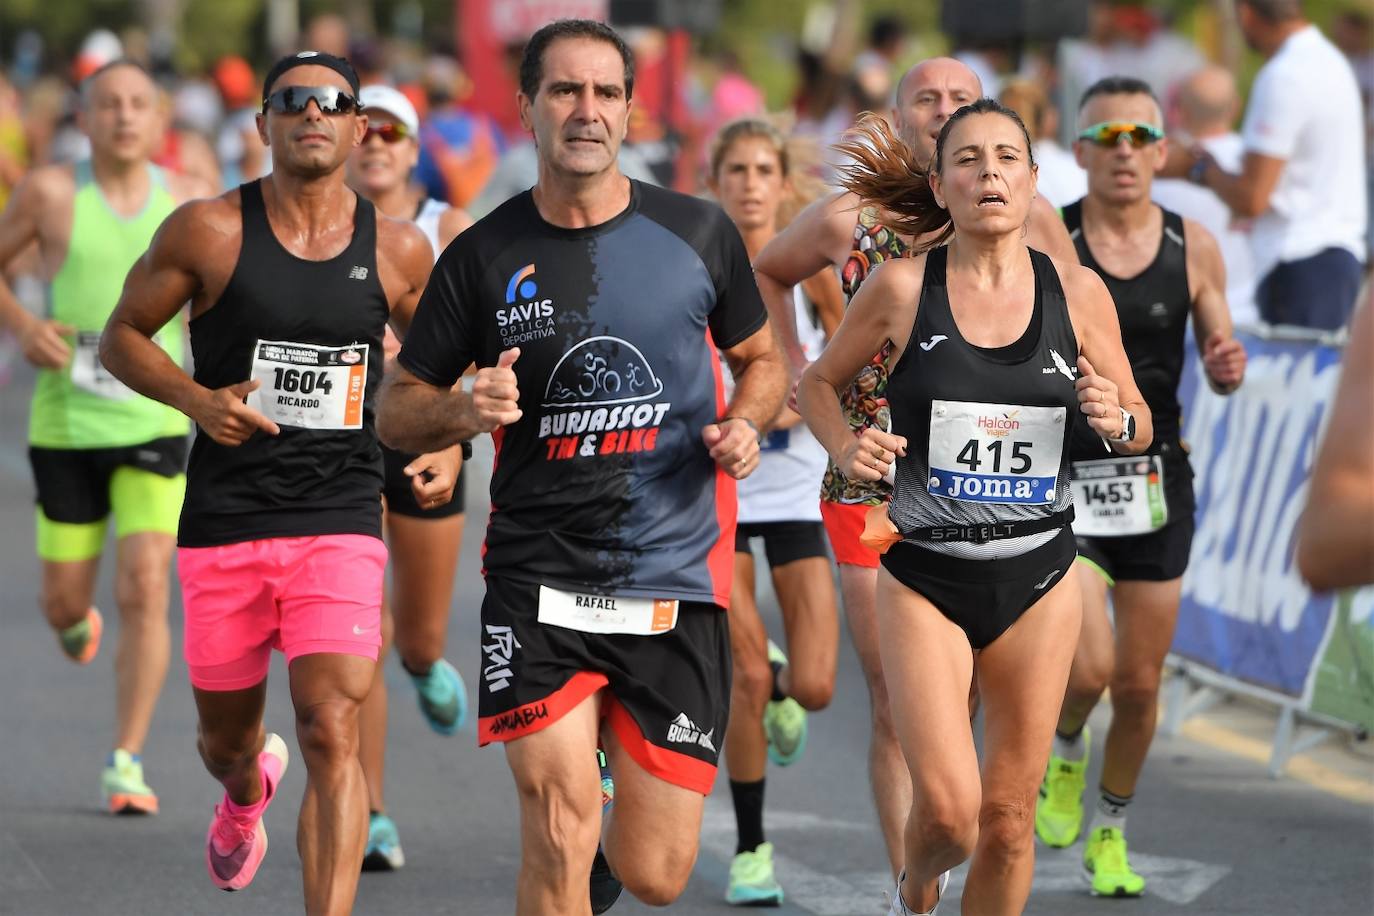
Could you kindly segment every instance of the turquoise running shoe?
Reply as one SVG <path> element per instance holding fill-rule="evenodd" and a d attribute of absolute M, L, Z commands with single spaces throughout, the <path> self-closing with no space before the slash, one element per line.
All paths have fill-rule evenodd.
<path fill-rule="evenodd" d="M 457 732 L 465 724 L 468 708 L 468 699 L 465 686 L 459 674 L 452 664 L 441 658 L 432 665 L 425 675 L 410 675 L 416 687 L 419 708 L 432 730 L 441 735 L 448 736 Z"/>
<path fill-rule="evenodd" d="M 405 863 L 405 856 L 400 845 L 396 825 L 390 817 L 383 813 L 371 813 L 369 822 L 368 837 L 362 867 L 362 871 L 393 871 L 402 868 Z"/>

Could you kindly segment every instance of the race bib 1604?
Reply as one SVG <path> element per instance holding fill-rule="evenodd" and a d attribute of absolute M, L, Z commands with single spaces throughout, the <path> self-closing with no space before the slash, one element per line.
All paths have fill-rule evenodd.
<path fill-rule="evenodd" d="M 928 491 L 931 495 L 973 502 L 1003 504 L 1052 505 L 1061 461 L 1067 408 L 934 400 L 931 405 Z"/>
<path fill-rule="evenodd" d="M 259 340 L 255 346 L 252 375 L 261 385 L 247 397 L 247 403 L 279 425 L 325 430 L 361 429 L 369 352 L 369 344 L 354 344 L 342 347 L 329 347 L 298 343 Z"/>

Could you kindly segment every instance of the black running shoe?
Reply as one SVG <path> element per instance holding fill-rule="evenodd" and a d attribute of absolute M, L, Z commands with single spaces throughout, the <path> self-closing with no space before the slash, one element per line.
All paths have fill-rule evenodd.
<path fill-rule="evenodd" d="M 616 903 L 624 887 L 612 872 L 602 850 L 598 847 L 590 875 L 590 894 L 591 910 L 593 914 L 601 914 L 606 912 Z"/>

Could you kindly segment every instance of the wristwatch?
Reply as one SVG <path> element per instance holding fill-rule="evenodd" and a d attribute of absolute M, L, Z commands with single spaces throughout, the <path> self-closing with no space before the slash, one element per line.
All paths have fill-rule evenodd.
<path fill-rule="evenodd" d="M 1120 408 L 1122 421 L 1122 433 L 1113 441 L 1124 442 L 1129 442 L 1134 440 L 1136 433 L 1136 424 L 1134 416 L 1124 408 Z"/>

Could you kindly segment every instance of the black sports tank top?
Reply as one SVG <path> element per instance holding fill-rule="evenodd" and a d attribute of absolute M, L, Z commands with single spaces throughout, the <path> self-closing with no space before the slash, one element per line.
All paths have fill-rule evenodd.
<path fill-rule="evenodd" d="M 1070 507 L 1068 431 L 1078 403 L 1075 387 L 1078 347 L 1058 273 L 1048 256 L 1028 248 L 1037 287 L 1031 319 L 1020 339 L 1003 348 L 980 348 L 965 342 L 953 318 L 946 286 L 947 247 L 928 252 L 922 292 L 912 337 L 889 378 L 887 394 L 894 433 L 907 437 L 907 457 L 898 459 L 894 497 L 888 514 L 900 531 L 949 525 L 988 525 L 1041 519 Z M 922 547 L 975 560 L 1018 555 L 1049 541 L 1057 532 L 1051 530 L 987 543 L 962 542 L 920 543 Z"/>
<path fill-rule="evenodd" d="M 270 538 L 340 534 L 380 535 L 381 456 L 374 426 L 374 396 L 383 372 L 382 337 L 390 310 L 376 270 L 376 216 L 372 203 L 358 197 L 351 243 L 341 254 L 324 261 L 308 261 L 290 254 L 274 236 L 266 215 L 260 182 L 241 185 L 242 245 L 234 273 L 216 305 L 189 323 L 196 382 L 212 390 L 256 377 L 262 384 L 247 401 L 279 424 L 280 436 L 258 432 L 238 447 L 223 447 L 198 430 L 191 452 L 179 536 L 181 546 L 203 547 Z"/>
<path fill-rule="evenodd" d="M 1163 444 L 1179 443 L 1181 408 L 1177 393 L 1183 367 L 1184 340 L 1190 309 L 1183 217 L 1164 209 L 1162 232 L 1156 257 L 1146 269 L 1132 278 L 1118 278 L 1105 271 L 1092 255 L 1082 227 L 1082 200 L 1065 207 L 1062 214 L 1082 264 L 1097 272 L 1108 288 L 1118 312 L 1123 342 L 1136 382 L 1153 415 L 1154 443 L 1148 453 L 1157 454 Z M 1083 421 L 1074 457 L 1101 458 L 1102 444 Z"/>

